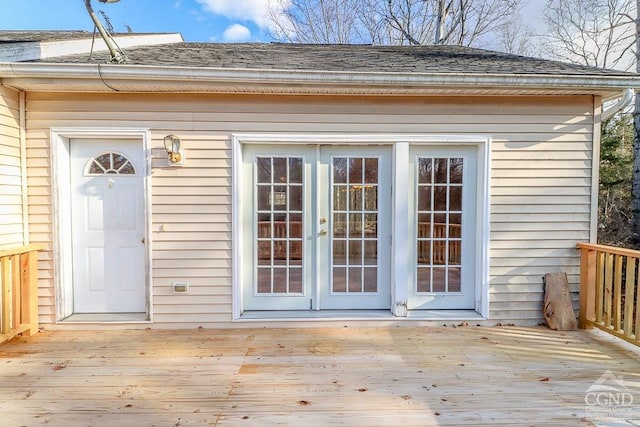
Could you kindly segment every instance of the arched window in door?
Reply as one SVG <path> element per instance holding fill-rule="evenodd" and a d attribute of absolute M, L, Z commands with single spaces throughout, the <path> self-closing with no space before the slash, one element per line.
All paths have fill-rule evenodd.
<path fill-rule="evenodd" d="M 109 153 L 104 153 L 91 159 L 87 164 L 85 171 L 85 176 L 96 176 L 109 174 L 124 175 L 135 175 L 136 173 L 135 168 L 131 161 L 125 156 L 116 152 L 107 152 Z"/>

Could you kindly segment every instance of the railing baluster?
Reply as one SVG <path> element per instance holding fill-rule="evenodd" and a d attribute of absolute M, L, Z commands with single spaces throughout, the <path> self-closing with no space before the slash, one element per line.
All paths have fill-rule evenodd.
<path fill-rule="evenodd" d="M 12 287 L 11 295 L 12 303 L 11 324 L 10 328 L 15 329 L 19 328 L 21 324 L 21 305 L 22 287 L 20 269 L 20 255 L 15 255 L 11 257 Z"/>
<path fill-rule="evenodd" d="M 605 270 L 605 278 L 604 299 L 603 316 L 604 326 L 610 327 L 612 323 L 612 304 L 613 282 L 613 276 L 614 254 L 605 254 L 606 259 L 605 261 L 606 265 Z"/>
<path fill-rule="evenodd" d="M 625 334 L 629 336 L 633 335 L 633 315 L 635 303 L 634 296 L 634 292 L 636 281 L 636 272 L 637 258 L 631 257 L 627 257 L 625 287 L 625 305 L 623 330 Z"/>
<path fill-rule="evenodd" d="M 603 309 L 604 287 L 605 267 L 605 254 L 601 252 L 596 252 L 597 256 L 596 299 L 595 303 L 596 307 L 596 316 L 595 321 L 599 324 L 603 322 Z"/>
<path fill-rule="evenodd" d="M 615 266 L 613 281 L 614 281 L 613 294 L 613 326 L 615 330 L 622 330 L 622 325 L 621 319 L 622 313 L 622 277 L 624 256 L 618 255 L 613 255 Z"/>
<path fill-rule="evenodd" d="M 1 288 L 2 294 L 0 297 L 1 304 L 0 305 L 1 314 L 0 321 L 0 334 L 4 334 L 8 333 L 10 329 L 11 313 L 11 280 L 10 257 L 0 258 L 0 268 L 2 275 L 1 280 Z"/>

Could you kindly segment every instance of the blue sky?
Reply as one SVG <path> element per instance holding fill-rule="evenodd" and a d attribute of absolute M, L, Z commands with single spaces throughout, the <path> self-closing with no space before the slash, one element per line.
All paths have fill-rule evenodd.
<path fill-rule="evenodd" d="M 108 15 L 115 30 L 119 32 L 125 32 L 128 25 L 134 32 L 180 32 L 186 41 L 271 41 L 266 26 L 265 14 L 269 3 L 273 8 L 283 0 L 122 0 L 118 3 L 106 4 L 91 0 L 95 11 L 102 10 Z M 84 0 L 0 0 L 0 29 L 9 30 L 31 29 L 74 30 L 93 30 L 93 26 L 84 6 Z M 545 0 L 526 0 L 526 6 L 523 14 L 529 22 L 536 19 Z"/>
<path fill-rule="evenodd" d="M 92 4 L 95 11 L 102 10 L 108 15 L 115 30 L 123 33 L 128 25 L 136 32 L 180 32 L 186 41 L 270 41 L 268 34 L 260 24 L 264 25 L 263 18 L 268 0 L 122 0 L 118 3 L 106 4 L 93 0 Z M 93 30 L 93 24 L 88 15 L 84 5 L 84 0 L 0 0 L 0 29 L 9 30 L 33 29 L 72 30 Z"/>

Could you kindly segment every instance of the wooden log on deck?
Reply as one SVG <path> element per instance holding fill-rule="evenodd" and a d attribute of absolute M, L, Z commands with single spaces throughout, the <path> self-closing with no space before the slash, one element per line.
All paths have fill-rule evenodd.
<path fill-rule="evenodd" d="M 566 331 L 567 330 L 576 330 L 577 326 L 576 317 L 573 308 L 569 286 L 567 279 L 566 273 L 547 273 L 545 277 L 544 316 L 547 323 L 550 329 Z"/>

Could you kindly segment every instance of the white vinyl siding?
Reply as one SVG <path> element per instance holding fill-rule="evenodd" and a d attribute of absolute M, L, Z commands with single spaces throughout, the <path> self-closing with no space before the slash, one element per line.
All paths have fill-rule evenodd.
<path fill-rule="evenodd" d="M 154 327 L 229 327 L 232 318 L 231 295 L 231 135 L 235 133 L 353 133 L 479 135 L 492 137 L 491 164 L 490 320 L 534 324 L 542 319 L 542 276 L 548 272 L 567 271 L 572 290 L 577 291 L 579 263 L 575 243 L 589 240 L 591 197 L 591 151 L 593 135 L 593 97 L 377 97 L 337 97 L 166 95 L 29 93 L 27 106 L 29 198 L 32 242 L 50 243 L 52 220 L 49 169 L 49 129 L 65 127 L 103 128 L 116 127 L 150 128 L 152 136 L 152 213 L 153 313 Z M 41 255 L 41 320 L 45 323 L 55 322 L 55 310 L 51 253 Z M 164 168 L 166 161 L 162 138 L 169 133 L 179 136 L 185 151 L 185 166 L 178 168 Z M 188 282 L 189 295 L 173 295 L 171 282 Z"/>
<path fill-rule="evenodd" d="M 10 248 L 24 244 L 22 182 L 22 161 L 20 141 L 20 102 L 19 93 L 10 89 L 0 86 L 0 200 L 3 200 L 0 204 L 0 248 Z"/>

